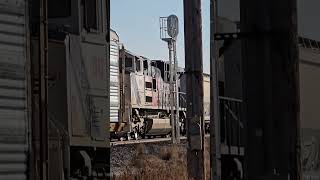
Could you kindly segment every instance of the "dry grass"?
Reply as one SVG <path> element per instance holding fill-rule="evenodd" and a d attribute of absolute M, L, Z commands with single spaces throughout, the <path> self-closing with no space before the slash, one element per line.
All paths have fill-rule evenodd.
<path fill-rule="evenodd" d="M 206 179 L 209 180 L 210 178 L 210 142 L 207 138 L 205 141 L 204 148 L 204 159 L 205 175 Z"/>
<path fill-rule="evenodd" d="M 126 171 L 121 175 L 115 176 L 111 179 L 116 180 L 177 180 L 187 180 L 187 158 L 185 152 L 180 152 L 178 146 L 166 146 L 162 147 L 160 153 L 156 155 L 148 154 L 146 152 L 145 145 L 138 145 L 136 149 L 136 154 L 134 160 L 128 166 Z M 210 179 L 210 152 L 209 141 L 206 141 L 205 144 L 204 159 L 205 171 L 205 175 L 206 179 Z"/>
<path fill-rule="evenodd" d="M 144 145 L 139 145 L 137 148 L 137 152 L 135 158 L 132 163 L 133 168 L 129 169 L 121 175 L 119 176 L 114 176 L 113 179 L 116 180 L 164 180 L 172 179 L 177 180 L 183 180 L 187 179 L 187 176 L 185 156 L 183 153 L 178 152 L 178 148 L 176 146 L 164 147 L 161 149 L 161 153 L 157 156 L 148 154 L 146 154 Z"/>

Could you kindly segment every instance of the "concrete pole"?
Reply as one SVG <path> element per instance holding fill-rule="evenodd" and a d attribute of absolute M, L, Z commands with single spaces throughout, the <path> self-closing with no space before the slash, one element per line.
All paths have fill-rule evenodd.
<path fill-rule="evenodd" d="M 202 45 L 202 28 L 201 5 L 201 0 L 184 0 L 184 14 L 185 58 L 185 63 L 187 104 L 187 111 L 186 126 L 188 143 L 187 150 L 187 163 L 188 173 L 189 179 L 200 180 L 204 180 L 204 129 L 203 106 L 203 68 Z"/>
<path fill-rule="evenodd" d="M 176 144 L 176 131 L 175 133 L 176 127 L 174 111 L 174 92 L 173 75 L 173 70 L 172 55 L 173 44 L 172 41 L 168 41 L 169 55 L 170 72 L 169 70 L 170 77 L 169 92 L 170 90 L 170 117 L 172 133 L 171 132 L 172 143 L 175 144 Z"/>
<path fill-rule="evenodd" d="M 211 180 L 221 180 L 221 166 L 220 157 L 221 159 L 220 150 L 220 130 L 219 101 L 218 96 L 219 98 L 218 77 L 218 52 L 217 44 L 214 40 L 214 35 L 217 29 L 217 17 L 216 0 L 210 0 L 210 57 L 210 113 L 210 163 Z"/>
<path fill-rule="evenodd" d="M 178 76 L 177 72 L 178 68 L 177 54 L 176 49 L 176 40 L 174 40 L 173 43 L 174 62 L 174 74 L 176 78 L 175 79 L 175 90 L 176 94 L 175 99 L 176 103 L 176 109 L 175 124 L 176 130 L 175 128 L 176 138 L 176 142 L 179 143 L 180 143 L 180 134 L 179 117 L 179 97 L 178 80 Z"/>
<path fill-rule="evenodd" d="M 250 33 L 250 36 L 242 41 L 243 66 L 244 92 L 243 90 L 244 112 L 246 122 L 245 171 L 245 179 L 267 179 L 296 180 L 301 178 L 300 172 L 299 129 L 299 60 L 297 44 L 297 0 L 266 0 L 262 1 L 250 0 L 241 0 L 241 31 Z"/>

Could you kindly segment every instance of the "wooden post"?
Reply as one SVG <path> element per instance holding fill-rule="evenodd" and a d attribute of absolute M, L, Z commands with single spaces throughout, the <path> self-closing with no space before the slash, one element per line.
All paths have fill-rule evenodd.
<path fill-rule="evenodd" d="M 250 33 L 249 37 L 243 40 L 243 67 L 244 89 L 243 93 L 244 103 L 244 109 L 246 124 L 245 169 L 245 179 L 272 179 L 295 180 L 300 179 L 299 162 L 299 92 L 299 72 L 297 38 L 297 4 L 296 0 L 282 0 L 284 1 L 270 0 L 259 1 L 253 0 L 241 0 L 241 31 Z"/>
<path fill-rule="evenodd" d="M 204 179 L 204 130 L 203 107 L 203 73 L 202 50 L 202 29 L 201 25 L 202 21 L 201 14 L 201 0 L 184 0 L 184 7 L 185 49 L 185 61 L 186 77 L 187 109 L 187 115 L 186 124 L 188 144 L 187 151 L 187 162 L 188 173 L 189 179 L 197 179 L 201 180 Z"/>
<path fill-rule="evenodd" d="M 218 52 L 217 45 L 214 39 L 214 35 L 217 29 L 216 0 L 210 0 L 210 83 L 210 123 L 210 172 L 211 180 L 220 180 L 221 178 L 220 145 L 220 130 L 219 107 L 219 101 L 218 96 L 219 98 L 218 77 Z"/>

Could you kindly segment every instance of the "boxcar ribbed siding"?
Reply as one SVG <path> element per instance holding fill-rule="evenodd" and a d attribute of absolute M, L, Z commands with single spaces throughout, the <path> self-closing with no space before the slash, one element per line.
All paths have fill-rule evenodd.
<path fill-rule="evenodd" d="M 27 113 L 26 104 L 27 93 L 26 80 L 26 36 L 26 16 L 25 18 L 26 7 L 25 0 L 0 0 L 0 180 L 22 180 L 27 179 L 27 167 L 28 135 Z"/>
<path fill-rule="evenodd" d="M 118 122 L 119 120 L 119 101 L 119 47 L 117 42 L 113 41 L 111 41 L 110 44 L 110 122 Z"/>

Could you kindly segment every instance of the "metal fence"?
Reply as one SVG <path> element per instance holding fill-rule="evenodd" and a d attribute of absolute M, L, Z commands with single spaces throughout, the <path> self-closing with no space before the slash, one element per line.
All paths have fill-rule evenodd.
<path fill-rule="evenodd" d="M 231 98 L 223 97 L 219 97 L 220 113 L 220 125 L 221 143 L 226 145 L 230 147 L 241 147 L 245 144 L 243 142 L 244 130 L 244 126 L 242 118 L 242 100 Z"/>

